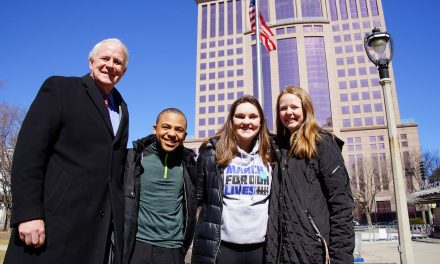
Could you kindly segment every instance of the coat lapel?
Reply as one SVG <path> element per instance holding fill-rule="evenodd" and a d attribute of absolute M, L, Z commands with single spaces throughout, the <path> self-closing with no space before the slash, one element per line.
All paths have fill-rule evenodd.
<path fill-rule="evenodd" d="M 99 89 L 96 85 L 94 81 L 90 76 L 88 73 L 87 75 L 83 76 L 82 79 L 84 85 L 89 96 L 99 111 L 106 125 L 112 136 L 114 135 L 112 126 L 109 113 L 108 110 L 105 105 L 104 100 Z"/>

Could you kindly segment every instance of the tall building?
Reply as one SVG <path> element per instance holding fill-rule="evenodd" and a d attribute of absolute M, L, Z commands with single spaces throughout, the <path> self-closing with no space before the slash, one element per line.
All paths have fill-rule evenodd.
<path fill-rule="evenodd" d="M 321 126 L 331 131 L 346 142 L 343 152 L 354 190 L 364 188 L 362 178 L 372 175 L 374 183 L 381 191 L 376 197 L 374 212 L 385 213 L 395 211 L 390 169 L 390 154 L 384 100 L 376 67 L 368 59 L 363 45 L 364 36 L 375 27 L 386 30 L 384 15 L 381 0 L 260 0 L 260 10 L 267 23 L 275 34 L 276 51 L 269 53 L 262 46 L 263 107 L 269 127 L 273 132 L 275 125 L 274 110 L 277 96 L 284 87 L 291 84 L 299 86 L 307 90 L 313 99 L 317 118 Z M 195 140 L 191 144 L 195 145 L 203 139 L 212 135 L 224 123 L 232 102 L 247 93 L 258 97 L 256 66 L 256 40 L 250 29 L 248 0 L 195 0 L 198 7 L 197 54 L 195 116 Z M 421 155 L 416 121 L 400 119 L 396 89 L 393 82 L 392 87 L 393 100 L 402 156 L 406 172 L 417 167 L 414 162 Z M 390 77 L 394 80 L 393 69 L 390 65 Z"/>

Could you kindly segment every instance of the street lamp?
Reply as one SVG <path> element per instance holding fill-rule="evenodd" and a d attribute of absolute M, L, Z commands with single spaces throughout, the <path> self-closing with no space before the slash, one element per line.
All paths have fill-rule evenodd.
<path fill-rule="evenodd" d="M 407 202 L 403 174 L 402 164 L 399 147 L 396 122 L 391 90 L 391 84 L 392 80 L 389 77 L 389 73 L 388 66 L 393 56 L 394 50 L 394 44 L 390 34 L 386 32 L 381 32 L 379 28 L 374 28 L 371 33 L 366 35 L 364 39 L 364 47 L 369 59 L 378 67 L 380 79 L 380 83 L 383 89 L 386 113 L 387 124 L 390 146 L 395 198 L 398 224 L 399 242 L 399 251 L 401 263 L 406 264 L 412 264 L 414 261 L 408 214 Z M 386 52 L 389 42 L 389 58 Z M 370 53 L 372 49 L 375 54 Z"/>

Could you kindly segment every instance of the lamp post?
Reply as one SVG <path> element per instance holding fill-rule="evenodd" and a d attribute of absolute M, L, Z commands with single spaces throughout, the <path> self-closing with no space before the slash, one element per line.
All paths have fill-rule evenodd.
<path fill-rule="evenodd" d="M 401 263 L 406 264 L 413 264 L 414 260 L 410 229 L 405 188 L 403 174 L 402 162 L 400 154 L 396 122 L 391 90 L 391 84 L 392 80 L 389 77 L 389 73 L 388 66 L 392 59 L 394 51 L 394 45 L 390 34 L 386 32 L 381 32 L 379 28 L 374 28 L 371 33 L 366 35 L 364 39 L 364 47 L 368 57 L 378 68 L 380 79 L 380 83 L 383 89 L 386 113 L 387 124 L 389 139 L 393 177 L 394 195 L 395 195 L 399 238 L 399 251 Z M 390 48 L 389 57 L 385 56 L 388 43 Z M 372 54 L 369 47 L 376 53 Z"/>

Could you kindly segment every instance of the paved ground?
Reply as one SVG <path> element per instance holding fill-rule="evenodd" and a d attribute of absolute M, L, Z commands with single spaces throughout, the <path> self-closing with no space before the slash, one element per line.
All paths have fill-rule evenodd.
<path fill-rule="evenodd" d="M 366 241 L 362 241 L 361 250 L 361 256 L 365 259 L 365 263 L 400 263 L 400 259 L 398 251 L 398 243 L 397 239 L 392 241 L 378 241 L 372 242 Z M 427 239 L 420 239 L 412 241 L 413 250 L 414 254 L 414 264 L 439 264 L 440 246 L 440 239 L 425 238 Z"/>

